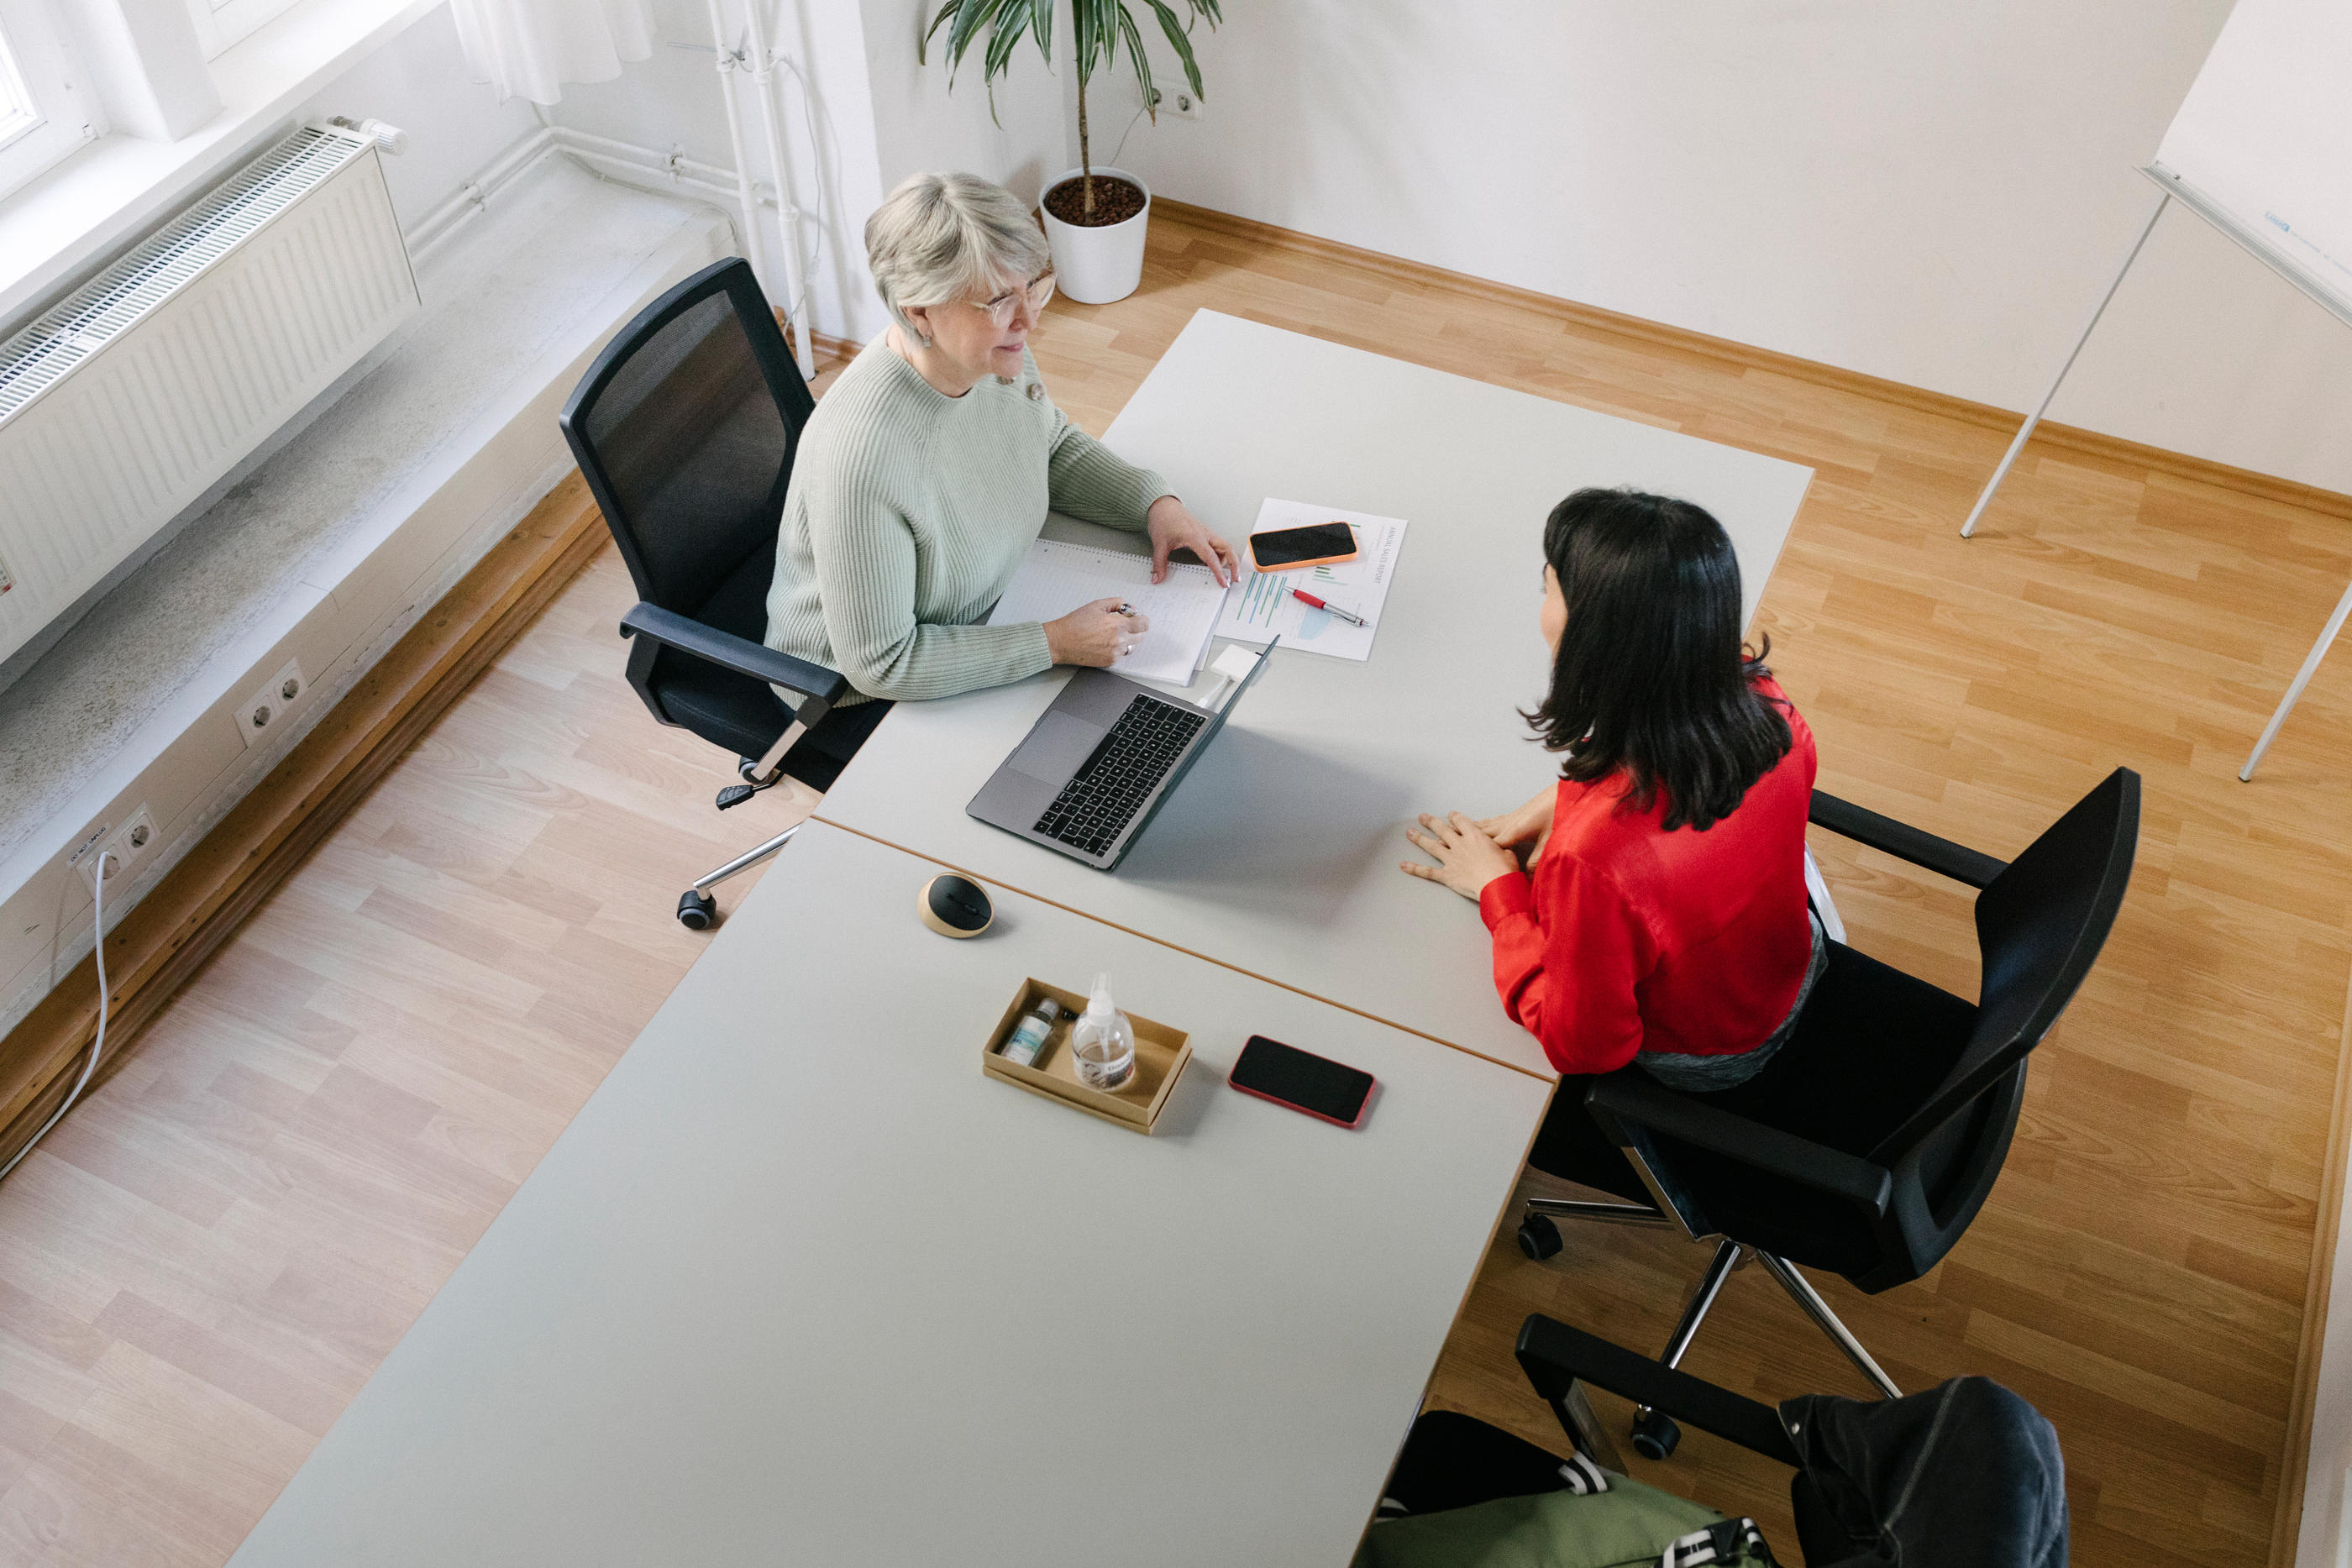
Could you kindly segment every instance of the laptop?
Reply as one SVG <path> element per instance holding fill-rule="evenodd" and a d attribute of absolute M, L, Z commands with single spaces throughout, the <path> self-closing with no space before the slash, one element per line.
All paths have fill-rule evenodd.
<path fill-rule="evenodd" d="M 966 808 L 970 816 L 1108 872 L 1115 867 L 1268 664 L 1278 637 L 1268 644 L 1219 709 L 1213 710 L 1161 693 L 1101 668 L 1081 668 Z"/>

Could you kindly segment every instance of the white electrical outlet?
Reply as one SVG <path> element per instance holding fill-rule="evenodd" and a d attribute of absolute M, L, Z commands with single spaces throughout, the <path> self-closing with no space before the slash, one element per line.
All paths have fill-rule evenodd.
<path fill-rule="evenodd" d="M 1165 111 L 1180 118 L 1196 120 L 1204 120 L 1204 106 L 1199 98 L 1185 89 L 1169 90 L 1154 88 L 1151 92 L 1155 114 Z"/>
<path fill-rule="evenodd" d="M 86 885 L 94 886 L 101 865 L 110 889 L 124 882 L 127 875 L 142 868 L 160 848 L 160 837 L 149 808 L 142 803 L 114 831 L 101 839 L 93 834 L 68 861 L 80 874 Z"/>
<path fill-rule="evenodd" d="M 110 821 L 100 821 L 93 826 L 67 855 L 65 864 L 69 869 L 80 868 L 86 857 L 98 848 L 110 834 L 113 825 Z"/>
<path fill-rule="evenodd" d="M 309 705 L 310 685 L 298 662 L 290 660 L 270 680 L 249 695 L 236 713 L 236 721 L 243 745 L 249 747 L 284 727 L 289 718 Z"/>

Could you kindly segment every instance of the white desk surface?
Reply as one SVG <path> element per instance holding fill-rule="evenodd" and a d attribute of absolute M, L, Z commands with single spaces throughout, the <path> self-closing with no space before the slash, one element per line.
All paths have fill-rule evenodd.
<path fill-rule="evenodd" d="M 1108 875 L 968 818 L 964 807 L 1059 691 L 1066 671 L 950 700 L 898 705 L 825 797 L 818 816 L 1439 1040 L 1547 1075 L 1551 1071 L 1534 1038 L 1504 1016 L 1491 979 L 1491 947 L 1475 904 L 1398 871 L 1405 826 L 1422 810 L 1489 814 L 1519 804 L 1557 773 L 1515 711 L 1539 701 L 1549 674 L 1538 631 L 1542 524 L 1553 504 L 1583 485 L 1632 485 L 1696 500 L 1723 521 L 1738 551 L 1749 618 L 1812 476 L 1801 466 L 1204 310 L 1197 312 L 1106 434 L 1116 451 L 1162 472 L 1204 521 L 1238 541 L 1268 496 L 1405 518 L 1410 527 L 1370 660 L 1360 664 L 1284 649 L 1117 871 Z M 1134 549 L 1136 538 L 1056 518 L 1053 534 Z"/>
<path fill-rule="evenodd" d="M 815 823 L 792 843 L 246 1542 L 236 1568 L 388 1565 L 773 1565 L 1344 1564 L 1352 1552 L 1541 1115 L 1548 1085 L 1048 905 L 1004 894 L 993 931 L 957 943 L 917 924 L 915 895 L 938 866 Z M 1119 1128 L 982 1075 L 980 1047 L 1025 974 L 1079 988 L 1108 967 L 1125 1006 L 1190 1031 L 1195 1055 L 1152 1137 Z M 1364 1129 L 1349 1133 L 1226 1089 L 1223 1074 L 1252 1031 L 1356 1063 L 1382 1081 Z"/>

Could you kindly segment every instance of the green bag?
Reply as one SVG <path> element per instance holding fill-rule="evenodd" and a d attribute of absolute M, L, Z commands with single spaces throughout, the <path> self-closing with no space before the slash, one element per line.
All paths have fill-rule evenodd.
<path fill-rule="evenodd" d="M 1370 1527 L 1353 1560 L 1352 1568 L 1657 1568 L 1668 1548 L 1724 1521 L 1721 1514 L 1674 1495 L 1611 1473 L 1608 1490 L 1589 1495 L 1564 1490 L 1496 1500 L 1470 1507 L 1376 1521 Z M 1732 1568 L 1772 1563 L 1752 1529 L 1737 1531 L 1754 1547 L 1726 1541 L 1727 1552 L 1688 1552 L 1685 1561 Z"/>

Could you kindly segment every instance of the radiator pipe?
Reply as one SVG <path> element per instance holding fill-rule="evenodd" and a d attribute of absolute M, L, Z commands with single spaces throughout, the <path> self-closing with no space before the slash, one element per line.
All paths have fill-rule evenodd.
<path fill-rule="evenodd" d="M 788 162 L 773 70 L 775 55 L 770 40 L 765 0 L 746 0 L 745 9 L 749 19 L 751 67 L 758 94 L 772 176 L 778 197 L 780 238 L 783 252 L 786 309 L 793 328 L 795 357 L 803 378 L 814 380 L 814 367 L 803 286 L 797 210 L 785 194 L 790 187 Z M 739 147 L 737 157 L 740 167 L 743 159 Z"/>
<path fill-rule="evenodd" d="M 772 273 L 766 258 L 766 245 L 739 110 L 735 74 L 742 62 L 728 39 L 721 0 L 706 0 L 736 177 L 738 204 L 744 219 L 744 241 L 752 270 L 772 298 Z"/>
<path fill-rule="evenodd" d="M 419 219 L 403 236 L 413 265 L 418 262 L 449 237 L 466 220 L 484 208 L 488 198 L 560 144 L 554 133 L 543 127 L 512 145 L 465 183 L 453 195 Z"/>

